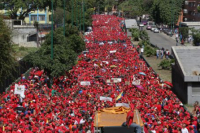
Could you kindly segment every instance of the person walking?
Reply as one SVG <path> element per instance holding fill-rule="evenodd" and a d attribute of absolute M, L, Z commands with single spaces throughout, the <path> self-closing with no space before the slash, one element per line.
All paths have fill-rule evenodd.
<path fill-rule="evenodd" d="M 163 59 L 164 52 L 163 49 L 160 49 L 161 60 L 162 59 Z"/>
<path fill-rule="evenodd" d="M 167 48 L 165 54 L 166 59 L 169 59 L 169 50 Z"/>
<path fill-rule="evenodd" d="M 160 50 L 158 48 L 156 51 L 157 60 L 159 58 Z"/>

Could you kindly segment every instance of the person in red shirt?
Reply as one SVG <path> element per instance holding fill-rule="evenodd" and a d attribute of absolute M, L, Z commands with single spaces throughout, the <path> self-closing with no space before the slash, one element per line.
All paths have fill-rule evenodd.
<path fill-rule="evenodd" d="M 141 133 L 142 130 L 140 126 L 135 123 L 133 123 L 134 113 L 133 112 L 133 108 L 131 108 L 131 110 L 127 113 L 126 122 L 124 122 L 122 126 L 125 126 L 129 127 L 127 128 L 132 127 L 136 129 L 136 133 Z"/>

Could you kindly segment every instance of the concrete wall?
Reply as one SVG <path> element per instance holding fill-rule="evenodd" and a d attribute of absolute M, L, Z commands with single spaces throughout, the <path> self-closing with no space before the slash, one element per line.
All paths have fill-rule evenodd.
<path fill-rule="evenodd" d="M 187 86 L 188 92 L 188 104 L 194 104 L 196 100 L 197 101 L 200 102 L 200 83 L 198 82 L 194 82 L 192 83 L 188 83 L 188 88 Z"/>
<path fill-rule="evenodd" d="M 14 44 L 18 44 L 19 46 L 30 47 L 37 47 L 37 42 L 35 41 L 28 42 L 27 39 L 28 35 L 32 33 L 36 33 L 36 29 L 29 29 L 23 28 L 25 29 L 13 29 L 12 40 Z"/>
<path fill-rule="evenodd" d="M 184 78 L 181 71 L 180 72 L 180 68 L 175 62 L 175 65 L 172 65 L 172 80 L 173 86 L 172 90 L 177 96 L 184 104 L 188 102 L 187 99 L 188 99 L 187 96 L 188 96 L 187 89 L 187 84 L 188 83 L 184 82 Z"/>

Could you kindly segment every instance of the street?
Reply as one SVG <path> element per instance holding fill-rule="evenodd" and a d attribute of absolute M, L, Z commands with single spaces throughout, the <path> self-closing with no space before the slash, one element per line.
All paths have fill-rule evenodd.
<path fill-rule="evenodd" d="M 176 41 L 172 39 L 172 38 L 168 36 L 163 33 L 155 33 L 149 30 L 147 30 L 148 36 L 149 34 L 150 42 L 154 45 L 160 47 L 158 48 L 162 48 L 162 47 L 171 51 L 171 47 L 174 46 L 176 46 Z"/>

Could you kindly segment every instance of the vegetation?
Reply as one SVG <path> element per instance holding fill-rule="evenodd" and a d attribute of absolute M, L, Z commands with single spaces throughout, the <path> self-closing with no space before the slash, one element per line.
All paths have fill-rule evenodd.
<path fill-rule="evenodd" d="M 179 32 L 182 36 L 182 38 L 184 41 L 186 37 L 187 39 L 189 32 L 189 28 L 187 27 L 181 27 L 179 28 Z"/>
<path fill-rule="evenodd" d="M 0 58 L 1 56 L 0 61 L 0 84 L 2 84 L 5 79 L 10 76 L 11 76 L 11 71 L 15 69 L 15 60 L 11 54 L 9 54 L 13 51 L 12 47 L 11 38 L 11 32 L 10 30 L 6 25 L 3 20 L 2 16 L 0 16 L 0 28 L 1 26 L 0 31 Z"/>
<path fill-rule="evenodd" d="M 172 69 L 171 68 L 171 64 L 174 63 L 174 59 L 165 59 L 161 61 L 159 65 L 158 63 L 158 67 L 161 67 L 161 69 L 168 70 Z"/>
<path fill-rule="evenodd" d="M 157 55 L 156 54 L 156 49 L 150 46 L 146 46 L 144 50 L 146 56 L 149 57 Z"/>
<path fill-rule="evenodd" d="M 31 53 L 33 53 L 37 51 L 38 49 L 39 48 L 31 47 L 22 47 L 24 46 L 19 47 L 19 45 L 12 45 L 13 53 L 12 51 L 12 56 L 17 60 L 22 58 Z"/>
<path fill-rule="evenodd" d="M 134 41 L 139 41 L 140 35 L 140 30 L 136 28 L 134 28 L 130 29 L 130 30 L 132 34 L 132 38 L 133 36 Z"/>
<path fill-rule="evenodd" d="M 125 14 L 126 17 L 131 18 L 132 18 L 143 15 L 143 14 L 148 13 L 153 1 L 154 0 L 133 0 L 135 1 L 131 0 L 127 0 L 125 1 L 124 1 L 120 3 L 119 3 L 118 7 L 120 11 L 121 9 Z"/>
<path fill-rule="evenodd" d="M 193 39 L 193 44 L 196 46 L 200 46 L 200 30 L 191 29 L 193 38 L 194 40 Z"/>
<path fill-rule="evenodd" d="M 47 7 L 51 8 L 51 0 L 6 0 L 6 1 L 4 0 L 0 0 L 0 3 L 3 3 L 4 9 L 8 9 L 8 15 L 9 15 L 11 19 L 18 19 L 16 18 L 20 19 L 24 20 L 24 19 L 30 12 L 35 10 L 38 9 L 45 9 Z M 54 0 L 54 8 L 55 8 L 60 5 L 61 5 L 61 1 L 59 0 Z M 24 9 L 19 11 L 22 13 L 18 14 L 19 9 Z"/>
<path fill-rule="evenodd" d="M 165 24 L 170 25 L 174 22 L 174 24 L 176 24 L 178 20 L 179 14 L 181 10 L 182 6 L 182 3 L 185 1 L 183 0 L 153 0 L 153 2 L 150 9 L 150 14 L 154 21 L 159 24 L 161 23 Z"/>
<path fill-rule="evenodd" d="M 54 58 L 52 61 L 51 56 L 51 34 L 47 35 L 46 40 L 42 45 L 40 49 L 37 52 L 37 54 L 31 53 L 33 54 L 31 54 L 25 58 L 26 61 L 31 63 L 35 66 L 37 66 L 41 68 L 46 70 L 50 76 L 54 77 L 58 77 L 60 75 L 64 75 L 65 71 L 69 70 L 76 63 L 77 57 L 78 54 L 85 49 L 85 43 L 84 43 L 82 38 L 79 35 L 78 29 L 74 26 L 70 25 L 66 25 L 66 33 L 64 37 L 63 32 L 63 28 L 59 28 L 54 31 L 54 54 Z"/>

